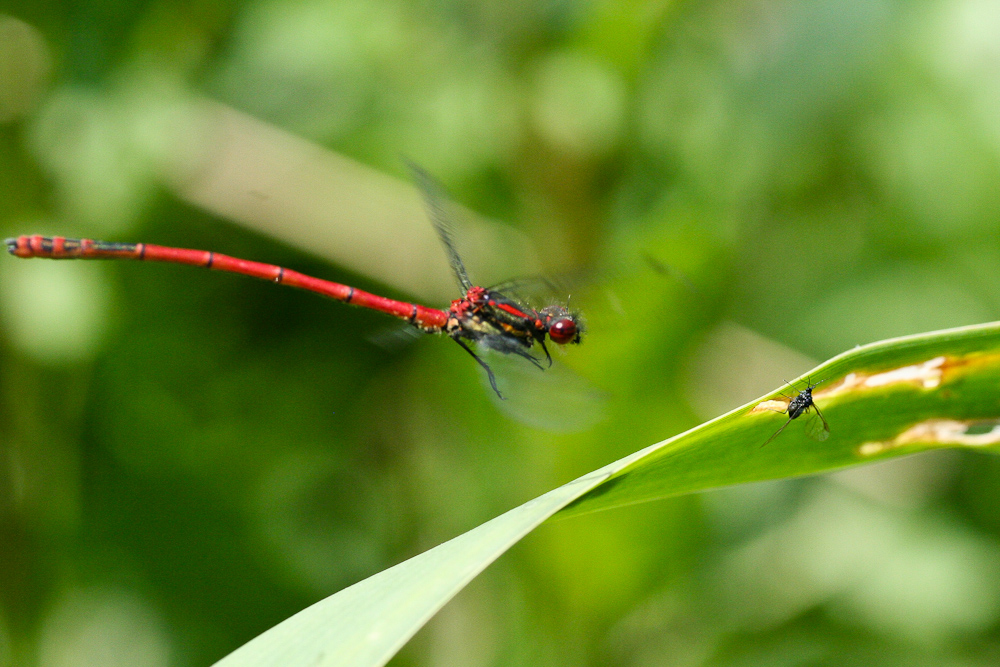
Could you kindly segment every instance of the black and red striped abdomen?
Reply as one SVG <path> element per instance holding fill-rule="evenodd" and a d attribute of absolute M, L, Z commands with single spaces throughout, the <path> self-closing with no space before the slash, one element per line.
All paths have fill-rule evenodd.
<path fill-rule="evenodd" d="M 382 297 L 350 286 L 316 278 L 275 265 L 246 260 L 208 251 L 168 247 L 149 244 L 112 243 L 87 239 L 76 239 L 32 235 L 6 239 L 5 243 L 10 254 L 23 258 L 80 259 L 133 259 L 143 261 L 155 261 L 200 266 L 220 271 L 242 274 L 314 292 L 347 303 L 383 312 L 403 319 L 429 332 L 441 332 L 449 316 L 445 311 Z"/>

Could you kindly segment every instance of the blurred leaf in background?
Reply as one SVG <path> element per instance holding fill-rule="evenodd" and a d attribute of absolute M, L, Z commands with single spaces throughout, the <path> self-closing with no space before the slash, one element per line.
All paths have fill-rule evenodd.
<path fill-rule="evenodd" d="M 1000 318 L 1000 115 L 1000 8 L 985 0 L 882 1 L 830 0 L 507 2 L 300 0 L 45 3 L 11 0 L 0 17 L 0 219 L 4 234 L 51 233 L 204 248 L 283 266 L 441 307 L 457 296 L 445 260 L 406 175 L 404 156 L 433 172 L 473 214 L 461 225 L 474 281 L 581 271 L 596 278 L 565 295 L 586 314 L 588 337 L 555 361 L 601 398 L 602 419 L 575 432 L 552 433 L 498 410 L 468 356 L 447 340 L 425 340 L 391 353 L 367 342 L 387 324 L 380 316 L 261 282 L 172 265 L 0 262 L 0 665 L 206 665 L 317 599 L 452 537 L 559 484 L 751 399 L 844 348 L 891 336 Z M 746 486 L 566 520 L 534 533 L 456 598 L 395 660 L 396 665 L 996 664 L 1000 464 L 988 456 L 944 452 L 824 477 Z M 684 281 L 649 270 L 644 255 L 672 268 Z"/>

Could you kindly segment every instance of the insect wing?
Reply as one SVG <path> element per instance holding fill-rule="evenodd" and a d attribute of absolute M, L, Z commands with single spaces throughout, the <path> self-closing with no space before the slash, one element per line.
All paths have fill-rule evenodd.
<path fill-rule="evenodd" d="M 568 367 L 558 362 L 542 370 L 525 359 L 513 354 L 504 354 L 480 345 L 476 351 L 489 365 L 494 372 L 499 390 L 504 398 L 500 399 L 492 389 L 485 371 L 481 372 L 482 385 L 498 410 L 514 420 L 539 429 L 559 433 L 569 433 L 587 430 L 607 417 L 606 395 Z"/>
<path fill-rule="evenodd" d="M 498 292 L 522 304 L 537 309 L 557 303 L 564 303 L 572 296 L 596 284 L 596 272 L 591 269 L 578 269 L 549 275 L 524 276 L 490 286 L 490 290 Z"/>
<path fill-rule="evenodd" d="M 504 281 L 504 282 L 489 286 L 490 290 L 514 297 L 524 297 L 537 294 L 544 294 L 547 296 L 556 293 L 559 288 L 555 281 L 545 276 L 527 276 Z"/>
<path fill-rule="evenodd" d="M 384 327 L 368 336 L 367 341 L 389 353 L 398 353 L 420 338 L 425 337 L 425 333 L 416 327 L 402 322 L 394 325 Z"/>
<path fill-rule="evenodd" d="M 829 437 L 830 431 L 829 426 L 825 418 L 814 403 L 810 408 L 815 412 L 808 417 L 806 425 L 806 434 L 811 438 L 820 442 L 824 441 Z"/>
<path fill-rule="evenodd" d="M 448 256 L 449 262 L 464 293 L 473 285 L 456 249 L 453 236 L 454 215 L 453 206 L 443 188 L 430 174 L 414 163 L 407 162 L 408 167 L 417 186 L 423 196 L 428 213 Z"/>

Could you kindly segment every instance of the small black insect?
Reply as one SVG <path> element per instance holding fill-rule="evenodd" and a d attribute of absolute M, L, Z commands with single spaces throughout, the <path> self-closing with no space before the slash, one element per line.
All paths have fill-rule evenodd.
<path fill-rule="evenodd" d="M 815 383 L 811 383 L 790 400 L 786 409 L 773 411 L 788 415 L 788 420 L 771 436 L 760 447 L 764 447 L 777 437 L 790 423 L 812 409 L 816 413 L 807 421 L 806 432 L 808 436 L 818 441 L 825 441 L 829 436 L 829 426 L 826 420 L 813 400 L 812 390 L 824 381 Z"/>

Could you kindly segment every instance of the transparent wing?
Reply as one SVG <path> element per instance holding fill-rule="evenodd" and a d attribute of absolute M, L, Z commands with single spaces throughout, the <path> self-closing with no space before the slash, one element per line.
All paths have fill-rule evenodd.
<path fill-rule="evenodd" d="M 482 346 L 477 346 L 477 352 L 494 372 L 499 390 L 505 399 L 499 399 L 491 387 L 485 370 L 480 373 L 484 389 L 490 396 L 498 410 L 514 420 L 542 430 L 561 433 L 580 432 L 593 426 L 606 418 L 606 395 L 568 367 L 559 363 L 543 370 L 517 355 L 501 353 Z"/>
<path fill-rule="evenodd" d="M 367 336 L 367 340 L 374 345 L 388 352 L 397 353 L 418 339 L 427 335 L 416 327 L 403 322 L 399 322 L 385 327 Z"/>
<path fill-rule="evenodd" d="M 688 276 L 672 265 L 662 262 L 656 258 L 649 254 L 644 253 L 643 256 L 648 265 L 656 272 L 663 276 L 671 278 L 681 284 L 694 294 L 702 295 L 701 291 Z"/>
<path fill-rule="evenodd" d="M 556 303 L 563 304 L 575 294 L 595 285 L 600 277 L 596 270 L 587 268 L 560 272 L 550 276 L 523 276 L 490 286 L 489 288 L 530 307 L 537 309 Z"/>
<path fill-rule="evenodd" d="M 529 293 L 538 291 L 549 292 L 553 292 L 558 289 L 557 284 L 554 280 L 544 276 L 526 276 L 512 279 L 490 286 L 488 289 L 506 294 L 510 294 Z"/>
<path fill-rule="evenodd" d="M 428 213 L 448 256 L 450 264 L 463 292 L 468 291 L 473 285 L 457 252 L 453 237 L 453 214 L 450 200 L 443 188 L 432 176 L 419 166 L 407 160 L 407 165 L 418 188 L 422 193 Z"/>
<path fill-rule="evenodd" d="M 829 436 L 830 432 L 828 423 L 818 408 L 814 403 L 810 408 L 815 412 L 808 417 L 806 425 L 806 434 L 813 439 L 821 442 L 826 440 Z"/>
<path fill-rule="evenodd" d="M 524 310 L 533 309 L 537 310 L 554 303 L 565 301 L 566 293 L 560 294 L 554 283 L 543 277 L 530 277 L 510 280 L 488 287 L 490 291 L 499 294 L 516 303 Z"/>

